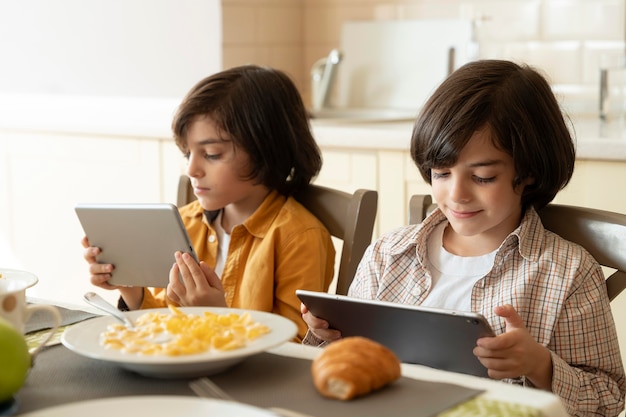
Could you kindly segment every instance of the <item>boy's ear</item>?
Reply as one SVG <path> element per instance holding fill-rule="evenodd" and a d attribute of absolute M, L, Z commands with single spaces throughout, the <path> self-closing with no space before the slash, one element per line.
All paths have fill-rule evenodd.
<path fill-rule="evenodd" d="M 526 187 L 535 183 L 535 177 L 533 176 L 529 176 L 522 180 L 520 184 L 515 187 L 515 190 L 520 193 L 523 193 Z"/>

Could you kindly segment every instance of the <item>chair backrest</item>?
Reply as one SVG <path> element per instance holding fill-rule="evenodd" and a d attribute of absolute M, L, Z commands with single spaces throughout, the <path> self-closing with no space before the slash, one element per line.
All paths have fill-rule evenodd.
<path fill-rule="evenodd" d="M 371 242 L 376 217 L 378 193 L 373 190 L 358 189 L 353 194 L 317 185 L 311 184 L 306 189 L 294 196 L 297 200 L 319 219 L 326 227 L 331 235 L 342 240 L 339 265 L 337 275 L 336 293 L 345 295 L 354 277 L 358 265 L 367 247 Z M 179 180 L 177 204 L 180 207 L 196 199 L 189 179 L 186 175 L 182 175 Z"/>
<path fill-rule="evenodd" d="M 185 175 L 181 175 L 179 178 L 177 193 L 177 207 L 181 207 L 196 200 L 191 181 L 189 177 Z"/>
<path fill-rule="evenodd" d="M 610 300 L 615 299 L 626 287 L 626 214 L 582 207 L 556 204 L 550 204 L 538 212 L 545 228 L 568 240 L 578 244 L 585 248 L 602 266 L 615 270 L 606 277 L 607 292 Z M 415 195 L 411 199 L 409 205 L 409 224 L 420 223 L 435 206 L 429 196 Z"/>
<path fill-rule="evenodd" d="M 429 194 L 415 194 L 411 196 L 409 203 L 409 207 L 408 224 L 414 224 L 421 223 L 427 216 L 437 205 L 433 203 L 432 198 Z"/>

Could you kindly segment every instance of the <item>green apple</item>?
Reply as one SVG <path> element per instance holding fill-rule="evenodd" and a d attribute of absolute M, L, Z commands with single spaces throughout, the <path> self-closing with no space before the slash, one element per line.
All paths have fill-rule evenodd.
<path fill-rule="evenodd" d="M 32 362 L 24 336 L 19 332 L 6 320 L 0 317 L 0 370 L 0 403 L 10 399 L 21 388 L 25 381 Z"/>

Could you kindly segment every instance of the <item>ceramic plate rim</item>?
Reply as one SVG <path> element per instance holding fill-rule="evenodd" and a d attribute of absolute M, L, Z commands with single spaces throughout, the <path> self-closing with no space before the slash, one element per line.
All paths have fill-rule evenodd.
<path fill-rule="evenodd" d="M 26 286 L 19 291 L 24 290 L 32 287 L 38 283 L 39 279 L 34 273 L 28 271 L 16 269 L 6 268 L 0 268 L 0 274 L 2 274 L 3 278 L 9 279 L 13 279 L 25 282 Z M 9 273 L 17 275 L 16 276 L 9 278 L 8 275 Z"/>
<path fill-rule="evenodd" d="M 151 415 L 161 416 L 170 415 L 172 409 L 177 409 L 183 406 L 198 406 L 198 413 L 193 413 L 192 416 L 205 417 L 207 411 L 211 411 L 215 414 L 223 415 L 228 410 L 227 416 L 250 417 L 267 417 L 276 416 L 271 411 L 248 404 L 228 401 L 217 399 L 175 395 L 139 395 L 137 396 L 123 396 L 91 399 L 56 405 L 21 414 L 25 417 L 46 416 L 65 416 L 70 417 L 75 416 L 94 415 L 98 416 L 109 415 L 113 412 L 118 411 L 124 407 L 129 413 L 133 410 L 157 410 L 157 412 L 151 411 Z"/>
<path fill-rule="evenodd" d="M 125 354 L 119 351 L 107 349 L 100 345 L 98 338 L 108 325 L 118 321 L 111 316 L 102 316 L 86 320 L 68 327 L 63 333 L 61 339 L 63 345 L 78 354 L 95 359 L 127 365 L 158 366 L 168 367 L 182 364 L 205 363 L 216 363 L 243 358 L 268 350 L 292 339 L 297 333 L 297 326 L 291 320 L 279 315 L 262 311 L 220 307 L 181 307 L 180 310 L 186 313 L 199 314 L 208 311 L 219 314 L 232 313 L 241 314 L 249 312 L 254 320 L 270 326 L 273 331 L 251 342 L 248 346 L 234 350 L 222 352 L 206 352 L 197 354 L 180 356 L 146 356 Z M 169 308 L 156 308 L 130 311 L 126 313 L 133 319 L 148 312 L 169 312 Z"/>

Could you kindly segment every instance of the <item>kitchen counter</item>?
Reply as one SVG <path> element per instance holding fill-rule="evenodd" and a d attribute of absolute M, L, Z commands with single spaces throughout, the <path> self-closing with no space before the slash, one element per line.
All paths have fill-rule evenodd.
<path fill-rule="evenodd" d="M 346 123 L 339 121 L 323 120 L 325 121 L 313 121 L 312 126 L 317 140 L 320 145 L 326 147 L 366 149 L 391 150 L 408 150 L 413 126 L 412 122 L 369 123 L 365 122 L 357 123 Z M 584 117 L 572 117 L 573 129 L 577 147 L 577 159 L 591 160 L 626 161 L 626 121 L 602 122 L 597 118 L 586 116 Z"/>
<path fill-rule="evenodd" d="M 0 94 L 0 130 L 11 130 L 56 133 L 79 133 L 93 135 L 133 137 L 138 138 L 171 138 L 170 124 L 180 100 L 165 98 L 94 97 L 51 95 Z"/>
<path fill-rule="evenodd" d="M 165 98 L 143 98 L 22 95 L 5 94 L 0 96 L 0 130 L 34 131 L 39 132 L 88 134 L 92 135 L 171 139 L 170 123 L 179 103 L 179 99 Z M 321 147 L 372 150 L 408 150 L 413 122 L 352 122 L 328 119 L 312 120 L 313 133 Z M 578 159 L 621 161 L 626 161 L 626 126 L 624 120 L 605 123 L 594 117 L 576 117 L 572 118 L 577 141 Z"/>

